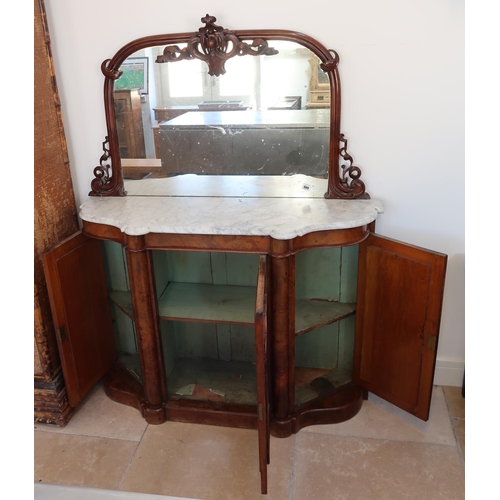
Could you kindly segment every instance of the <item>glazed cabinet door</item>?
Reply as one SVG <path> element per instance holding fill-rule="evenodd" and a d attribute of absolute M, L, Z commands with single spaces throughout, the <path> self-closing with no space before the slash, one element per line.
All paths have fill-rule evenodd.
<path fill-rule="evenodd" d="M 98 240 L 90 239 L 79 232 L 65 240 L 44 255 L 43 260 L 44 269 L 63 372 L 70 406 L 76 407 L 88 392 L 110 368 L 116 360 L 116 353 L 111 314 L 108 299 L 101 245 Z"/>
<path fill-rule="evenodd" d="M 255 315 L 256 370 L 257 384 L 258 431 L 259 451 L 259 465 L 261 477 L 261 490 L 262 494 L 267 494 L 267 466 L 270 462 L 270 392 L 269 369 L 268 328 L 268 269 L 266 255 L 261 255 L 259 263 L 259 268 L 257 285 Z"/>
<path fill-rule="evenodd" d="M 423 420 L 428 420 L 435 365 L 447 258 L 448 256 L 372 234 L 360 246 L 358 272 L 358 290 L 354 362 L 354 381 L 366 389 Z"/>

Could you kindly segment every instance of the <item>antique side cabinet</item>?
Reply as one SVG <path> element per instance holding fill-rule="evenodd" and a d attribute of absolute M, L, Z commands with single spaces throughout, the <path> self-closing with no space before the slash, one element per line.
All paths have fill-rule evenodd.
<path fill-rule="evenodd" d="M 284 438 L 306 426 L 342 422 L 355 416 L 369 390 L 421 419 L 428 420 L 442 302 L 447 256 L 375 235 L 375 219 L 384 210 L 380 201 L 369 199 L 340 130 L 340 89 L 337 54 L 305 34 L 286 31 L 228 31 L 215 24 L 215 18 L 207 15 L 199 32 L 148 37 L 131 42 L 103 64 L 105 100 L 108 135 L 89 198 L 79 209 L 84 228 L 43 257 L 69 402 L 74 408 L 101 377 L 110 398 L 136 408 L 151 425 L 172 420 L 257 429 L 262 493 L 266 493 L 270 435 Z M 182 102 L 186 113 L 143 130 L 158 142 L 146 155 L 162 166 L 139 180 L 125 179 L 120 166 L 124 154 L 120 149 L 114 83 L 124 77 L 128 61 L 148 59 L 149 79 L 163 86 L 162 96 L 148 96 L 143 105 L 175 109 L 178 96 L 169 86 L 182 65 L 201 64 L 220 91 L 209 103 Z M 330 98 L 323 109 L 267 109 L 281 97 L 296 96 L 305 83 L 321 81 Z M 238 98 L 229 100 L 224 86 L 236 60 L 248 65 L 245 74 L 253 73 L 254 88 L 238 88 Z M 194 160 L 180 173 L 184 163 L 172 160 L 189 152 Z M 308 103 L 315 88 L 311 84 L 299 101 Z M 291 74 L 274 73 L 276 67 Z M 227 174 L 233 161 L 235 174 Z"/>

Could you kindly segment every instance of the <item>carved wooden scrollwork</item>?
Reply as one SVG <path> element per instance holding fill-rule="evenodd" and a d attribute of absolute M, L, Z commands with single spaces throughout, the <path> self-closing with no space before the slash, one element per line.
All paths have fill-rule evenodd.
<path fill-rule="evenodd" d="M 339 167 L 340 169 L 340 185 L 344 192 L 346 198 L 355 198 L 368 199 L 371 197 L 365 191 L 365 184 L 360 180 L 361 174 L 361 169 L 358 167 L 353 165 L 353 159 L 349 153 L 347 153 L 347 139 L 345 139 L 344 134 L 339 134 L 339 143 L 340 147 L 339 151 L 340 163 Z M 343 159 L 346 163 L 342 163 Z"/>
<path fill-rule="evenodd" d="M 330 55 L 331 53 L 331 58 L 327 60 L 320 64 L 320 68 L 325 72 L 327 73 L 332 72 L 337 68 L 339 61 L 339 57 L 337 52 L 331 49 L 329 51 Z"/>
<path fill-rule="evenodd" d="M 111 183 L 112 175 L 112 168 L 110 164 L 106 163 L 110 158 L 109 141 L 107 135 L 102 145 L 103 151 L 104 151 L 99 160 L 100 165 L 95 168 L 93 172 L 95 177 L 91 183 L 92 190 L 88 195 L 95 195 L 96 193 L 100 193 L 108 191 L 112 194 L 111 190 L 107 189 Z M 122 189 L 118 186 L 118 188 L 114 190 L 118 194 L 124 194 Z"/>
<path fill-rule="evenodd" d="M 235 32 L 223 28 L 215 24 L 216 18 L 207 14 L 201 21 L 205 23 L 206 26 L 199 28 L 198 32 L 191 37 L 187 43 L 187 47 L 181 49 L 176 45 L 167 46 L 164 50 L 163 54 L 157 57 L 156 62 L 159 63 L 171 62 L 196 58 L 205 61 L 208 66 L 208 74 L 214 76 L 219 76 L 225 73 L 225 62 L 232 57 L 246 55 L 258 56 L 263 54 L 268 55 L 272 55 L 277 53 L 277 51 L 269 47 L 267 41 L 261 38 L 257 38 L 249 44 L 239 39 Z"/>
<path fill-rule="evenodd" d="M 250 55 L 255 56 L 277 54 L 276 50 L 269 45 L 276 41 L 295 42 L 310 50 L 319 60 L 319 67 L 328 76 L 330 96 L 330 130 L 329 141 L 328 186 L 325 197 L 331 199 L 365 199 L 370 197 L 365 191 L 365 184 L 360 180 L 361 172 L 360 168 L 353 165 L 353 159 L 347 152 L 347 141 L 341 132 L 340 116 L 341 103 L 340 80 L 338 69 L 339 55 L 333 50 L 329 50 L 314 38 L 298 32 L 286 30 L 245 30 L 231 31 L 215 24 L 216 18 L 207 14 L 201 21 L 205 24 L 195 32 L 149 36 L 132 41 L 123 47 L 110 59 L 105 60 L 100 67 L 105 77 L 104 91 L 107 131 L 106 140 L 103 144 L 104 153 L 100 159 L 100 165 L 94 169 L 91 196 L 125 196 L 115 111 L 114 90 L 115 82 L 122 75 L 121 66 L 126 59 L 141 50 L 152 47 L 164 47 L 162 55 L 157 56 L 156 63 L 163 63 L 194 59 L 203 60 L 208 64 L 208 74 L 218 76 L 225 73 L 225 62 L 235 56 Z"/>
<path fill-rule="evenodd" d="M 109 78 L 113 80 L 117 80 L 122 74 L 122 71 L 114 69 L 109 67 L 110 61 L 112 60 L 108 59 L 101 64 L 101 70 L 105 77 Z"/>

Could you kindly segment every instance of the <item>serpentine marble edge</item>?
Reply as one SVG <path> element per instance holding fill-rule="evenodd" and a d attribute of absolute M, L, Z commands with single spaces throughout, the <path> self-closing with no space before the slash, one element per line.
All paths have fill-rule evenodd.
<path fill-rule="evenodd" d="M 91 197 L 80 206 L 80 216 L 82 220 L 117 227 L 127 235 L 142 235 L 150 233 L 203 234 L 220 235 L 269 236 L 276 239 L 290 239 L 315 231 L 352 228 L 371 223 L 379 213 L 383 213 L 383 206 L 380 200 L 334 200 L 317 197 L 280 197 L 247 196 L 218 196 L 213 192 L 208 196 L 188 196 L 184 195 L 105 197 Z M 313 179 L 322 184 L 325 180 Z"/>

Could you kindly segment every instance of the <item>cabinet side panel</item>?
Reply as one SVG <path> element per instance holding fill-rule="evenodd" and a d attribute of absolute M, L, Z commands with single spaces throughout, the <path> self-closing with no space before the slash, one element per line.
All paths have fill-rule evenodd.
<path fill-rule="evenodd" d="M 165 371 L 168 378 L 175 364 L 177 357 L 177 351 L 176 344 L 174 327 L 173 322 L 161 320 L 161 325 L 162 345 L 163 349 L 165 366 Z"/>
<path fill-rule="evenodd" d="M 113 303 L 110 303 L 111 308 L 111 312 L 113 319 L 113 323 L 116 347 L 118 353 L 133 354 L 138 354 L 137 339 L 134 322 Z"/>
<path fill-rule="evenodd" d="M 168 252 L 162 251 L 152 251 L 153 264 L 155 277 L 156 295 L 160 297 L 168 285 L 170 278 L 169 268 L 168 261 Z"/>
<path fill-rule="evenodd" d="M 341 271 L 340 294 L 339 301 L 346 303 L 355 303 L 357 295 L 357 284 L 358 262 L 359 245 L 354 245 L 341 248 Z"/>
<path fill-rule="evenodd" d="M 128 276 L 125 253 L 121 244 L 111 241 L 101 241 L 107 285 L 109 290 L 124 291 L 130 291 Z"/>
<path fill-rule="evenodd" d="M 337 367 L 338 361 L 338 331 L 339 333 L 338 323 L 334 323 L 312 331 L 300 336 L 296 337 L 296 342 L 295 365 L 301 367 L 309 367 L 329 369 L 333 369 Z"/>
<path fill-rule="evenodd" d="M 339 329 L 338 340 L 338 367 L 339 369 L 348 371 L 352 373 L 353 366 L 354 350 L 355 328 L 355 315 L 341 320 L 338 324 Z"/>

